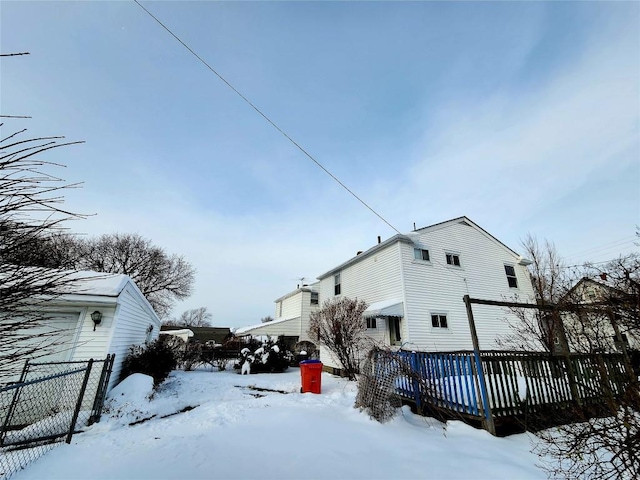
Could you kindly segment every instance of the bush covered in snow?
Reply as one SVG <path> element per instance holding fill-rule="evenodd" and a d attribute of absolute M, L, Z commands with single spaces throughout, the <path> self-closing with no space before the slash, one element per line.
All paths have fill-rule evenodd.
<path fill-rule="evenodd" d="M 171 371 L 176 369 L 177 365 L 177 360 L 175 350 L 160 338 L 144 346 L 135 346 L 131 347 L 130 352 L 123 363 L 120 379 L 122 380 L 134 373 L 141 373 L 152 376 L 154 380 L 154 385 L 157 386 L 165 380 Z"/>
<path fill-rule="evenodd" d="M 259 373 L 280 373 L 286 371 L 293 356 L 289 351 L 284 348 L 280 338 L 275 341 L 270 338 L 257 348 L 253 349 L 246 347 L 241 350 L 241 357 L 233 368 L 240 370 L 240 374 Z"/>

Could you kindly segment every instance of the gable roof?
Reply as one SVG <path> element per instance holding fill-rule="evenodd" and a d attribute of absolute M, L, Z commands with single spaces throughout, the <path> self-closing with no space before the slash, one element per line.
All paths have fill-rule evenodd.
<path fill-rule="evenodd" d="M 621 295 L 626 295 L 625 292 L 612 286 L 608 284 L 603 281 L 599 281 L 589 277 L 583 277 L 571 287 L 563 297 L 563 299 L 570 299 L 572 295 L 578 291 L 578 289 L 586 285 L 586 284 L 590 284 L 597 288 L 602 292 L 609 292 L 610 294 Z"/>
<path fill-rule="evenodd" d="M 464 215 L 456 218 L 434 224 L 414 230 L 414 232 L 421 232 L 438 230 L 456 224 L 462 224 L 473 228 L 500 245 L 517 258 L 523 258 L 523 257 L 477 224 Z"/>
<path fill-rule="evenodd" d="M 64 278 L 70 280 L 65 285 L 65 292 L 58 298 L 63 301 L 82 302 L 100 301 L 117 304 L 119 295 L 127 288 L 142 302 L 143 308 L 149 312 L 158 326 L 162 322 L 155 311 L 147 299 L 135 283 L 129 276 L 122 274 L 115 274 L 91 271 L 72 271 Z"/>
<path fill-rule="evenodd" d="M 345 262 L 317 277 L 319 281 L 328 277 L 347 267 L 352 265 L 374 254 L 380 250 L 394 243 L 399 242 L 414 244 L 413 236 L 419 232 L 425 232 L 442 229 L 455 224 L 463 224 L 475 229 L 505 249 L 511 254 L 518 259 L 518 263 L 524 265 L 532 263 L 507 246 L 499 240 L 465 216 L 461 216 L 453 219 L 417 229 L 407 234 L 397 234 L 367 250 L 360 254 L 353 257 Z"/>

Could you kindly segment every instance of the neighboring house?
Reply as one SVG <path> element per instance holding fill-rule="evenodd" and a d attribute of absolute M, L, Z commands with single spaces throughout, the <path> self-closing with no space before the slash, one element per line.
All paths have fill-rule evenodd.
<path fill-rule="evenodd" d="M 40 362 L 103 359 L 109 354 L 115 354 L 115 360 L 108 390 L 118 382 L 123 360 L 129 352 L 131 346 L 144 344 L 157 338 L 160 330 L 160 320 L 147 300 L 132 280 L 126 275 L 82 271 L 69 274 L 73 282 L 66 287 L 67 292 L 45 303 L 42 309 L 46 318 L 39 326 L 33 328 L 34 333 L 42 332 L 48 335 L 47 345 L 43 346 L 34 361 Z M 91 315 L 97 312 L 94 318 L 100 317 L 99 323 L 94 323 Z M 5 383 L 8 379 L 0 379 L 0 383 Z"/>
<path fill-rule="evenodd" d="M 295 338 L 295 342 L 310 341 L 308 334 L 309 322 L 309 318 L 311 313 L 319 309 L 320 299 L 316 284 L 300 287 L 293 291 L 275 300 L 275 319 L 272 321 L 251 326 L 240 328 L 234 333 L 239 336 L 260 336 L 264 335 L 277 336 L 284 336 L 290 338 Z"/>
<path fill-rule="evenodd" d="M 628 327 L 623 317 L 624 311 L 618 311 L 615 307 L 617 301 L 626 298 L 627 294 L 607 284 L 606 280 L 600 281 L 583 276 L 569 291 L 563 298 L 563 303 L 586 306 L 584 311 L 564 313 L 562 318 L 568 344 L 571 351 L 586 353 L 602 351 L 612 352 L 622 350 L 615 337 L 615 332 L 611 322 L 610 314 L 618 326 L 623 340 L 628 348 L 635 350 L 640 349 L 640 339 L 637 331 Z"/>
<path fill-rule="evenodd" d="M 531 263 L 466 217 L 461 217 L 403 234 L 396 235 L 355 256 L 318 277 L 319 296 L 323 301 L 336 297 L 345 297 L 364 300 L 370 305 L 365 313 L 368 335 L 381 344 L 413 350 L 432 351 L 472 350 L 472 341 L 463 296 L 493 300 L 511 300 L 533 303 L 534 293 L 526 265 Z M 485 350 L 500 348 L 498 340 L 511 332 L 509 322 L 519 321 L 511 312 L 503 308 L 474 305 L 473 309 L 480 347 Z M 340 368 L 339 364 L 326 350 L 321 348 L 321 361 L 330 367 Z"/>

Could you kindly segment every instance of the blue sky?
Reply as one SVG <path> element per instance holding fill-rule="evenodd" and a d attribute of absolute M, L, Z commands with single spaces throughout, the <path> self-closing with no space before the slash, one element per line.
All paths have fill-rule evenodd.
<path fill-rule="evenodd" d="M 606 260 L 635 249 L 632 238 L 640 219 L 640 7 L 636 2 L 453 2 L 142 2 L 151 11 L 315 157 L 402 232 L 465 214 L 516 251 L 527 232 L 553 241 L 571 263 Z M 273 300 L 293 289 L 301 276 L 311 279 L 395 232 L 358 203 L 297 150 L 132 2 L 0 2 L 0 51 L 30 51 L 30 56 L 1 60 L 0 109 L 3 114 L 30 115 L 34 118 L 10 123 L 38 135 L 62 134 L 86 144 L 54 152 L 47 158 L 66 164 L 62 177 L 85 186 L 66 195 L 68 208 L 97 215 L 69 226 L 80 233 L 139 232 L 170 252 L 182 254 L 198 269 L 194 295 L 174 310 L 208 306 L 217 325 L 243 326 L 275 313 Z"/>

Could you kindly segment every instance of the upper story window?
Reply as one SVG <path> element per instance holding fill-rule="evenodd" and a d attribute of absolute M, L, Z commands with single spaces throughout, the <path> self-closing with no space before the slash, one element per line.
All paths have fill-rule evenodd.
<path fill-rule="evenodd" d="M 516 274 L 514 266 L 510 265 L 504 265 L 505 272 L 507 277 L 508 283 L 510 288 L 516 288 L 518 287 Z"/>
<path fill-rule="evenodd" d="M 366 323 L 367 329 L 375 329 L 377 328 L 377 324 L 376 319 L 375 317 L 367 317 L 366 319 Z"/>
<path fill-rule="evenodd" d="M 340 295 L 341 293 L 341 275 L 342 274 L 338 273 L 334 275 L 334 295 Z"/>
<path fill-rule="evenodd" d="M 431 315 L 432 327 L 437 328 L 448 328 L 448 325 L 447 318 L 446 314 L 433 314 Z"/>
<path fill-rule="evenodd" d="M 426 261 L 430 261 L 429 251 L 426 249 L 418 248 L 414 248 L 414 259 L 419 260 Z"/>
<path fill-rule="evenodd" d="M 449 265 L 460 267 L 461 265 L 460 260 L 460 256 L 457 254 L 450 253 L 446 253 L 446 263 Z"/>
<path fill-rule="evenodd" d="M 313 305 L 318 305 L 319 303 L 319 296 L 318 292 L 311 292 L 310 300 L 310 304 Z"/>

